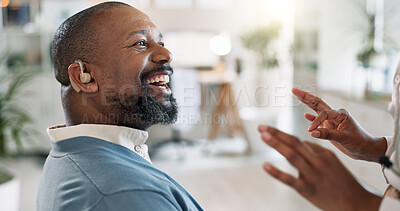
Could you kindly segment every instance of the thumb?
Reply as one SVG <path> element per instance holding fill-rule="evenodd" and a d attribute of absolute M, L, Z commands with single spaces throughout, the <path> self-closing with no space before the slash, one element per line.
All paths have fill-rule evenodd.
<path fill-rule="evenodd" d="M 335 129 L 320 128 L 315 130 L 314 129 L 311 133 L 311 136 L 315 138 L 330 140 L 339 141 L 339 142 L 344 140 L 345 139 L 347 135 L 345 132 L 341 131 L 339 131 Z"/>

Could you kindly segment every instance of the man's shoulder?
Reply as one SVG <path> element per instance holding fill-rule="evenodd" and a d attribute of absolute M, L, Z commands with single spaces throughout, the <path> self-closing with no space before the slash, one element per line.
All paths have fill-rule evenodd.
<path fill-rule="evenodd" d="M 165 204 L 169 203 L 174 206 L 187 207 L 198 206 L 197 204 L 187 192 L 169 176 L 157 169 L 150 163 L 131 150 L 121 146 L 110 143 L 99 143 L 92 147 L 77 147 L 73 149 L 53 151 L 46 162 L 44 176 L 41 180 L 46 182 L 41 185 L 42 193 L 46 192 L 42 197 L 38 197 L 39 201 L 45 201 L 49 197 L 70 193 L 71 189 L 77 190 L 80 193 L 74 198 L 81 198 L 82 203 L 86 203 L 91 206 L 97 203 L 109 203 L 113 202 L 128 201 L 136 206 L 149 203 L 146 202 L 147 198 L 157 198 L 158 202 Z M 60 184 L 67 184 L 64 189 L 60 189 Z M 65 202 L 65 198 L 60 199 L 59 205 Z M 58 194 L 52 194 L 51 189 Z M 87 197 L 94 198 L 88 201 Z M 73 181 L 75 185 L 71 187 Z M 74 204 L 78 203 L 76 199 Z"/>
<path fill-rule="evenodd" d="M 168 188 L 169 178 L 166 174 L 157 169 L 150 163 L 131 150 L 121 146 L 114 147 L 112 143 L 107 143 L 103 147 L 102 145 L 74 153 L 70 153 L 66 155 L 73 164 L 77 166 L 77 170 L 81 171 L 84 175 L 99 191 L 101 193 L 105 195 L 121 191 L 147 190 L 151 191 L 155 190 L 159 191 Z"/>

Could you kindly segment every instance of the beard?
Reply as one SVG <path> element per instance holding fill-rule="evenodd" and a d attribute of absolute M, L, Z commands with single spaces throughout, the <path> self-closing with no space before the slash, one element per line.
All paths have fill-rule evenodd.
<path fill-rule="evenodd" d="M 142 125 L 153 125 L 157 124 L 166 125 L 175 123 L 177 119 L 178 113 L 178 106 L 176 100 L 172 94 L 168 96 L 161 96 L 165 103 L 161 103 L 150 93 L 148 85 L 146 82 L 146 78 L 150 73 L 162 70 L 173 70 L 169 65 L 164 65 L 159 68 L 152 71 L 148 74 L 141 76 L 141 85 L 142 95 L 138 96 L 133 93 L 131 96 L 124 97 L 129 103 L 123 103 L 123 100 L 119 99 L 116 101 L 119 101 L 118 110 L 118 119 L 123 121 L 119 123 L 125 126 L 142 129 L 147 127 Z M 168 87 L 172 90 L 171 83 L 167 83 Z"/>
<path fill-rule="evenodd" d="M 172 124 L 176 122 L 178 114 L 178 108 L 176 100 L 172 94 L 169 97 L 167 104 L 162 104 L 154 97 L 150 93 L 146 84 L 146 83 L 142 84 L 142 88 L 144 96 L 138 98 L 137 104 L 137 111 L 133 115 L 137 117 L 139 120 L 153 124 L 161 124 L 163 125 Z M 170 87 L 170 83 L 168 83 L 168 87 Z"/>

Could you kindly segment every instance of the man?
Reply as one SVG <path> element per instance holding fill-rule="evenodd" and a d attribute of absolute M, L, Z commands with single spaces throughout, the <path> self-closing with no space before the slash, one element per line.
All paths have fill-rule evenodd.
<path fill-rule="evenodd" d="M 265 171 L 275 178 L 293 188 L 311 202 L 323 210 L 400 210 L 400 175 L 397 167 L 400 162 L 399 158 L 396 154 L 400 149 L 398 137 L 399 132 L 399 106 L 400 64 L 394 82 L 394 93 L 389 109 L 395 120 L 395 137 L 375 137 L 368 134 L 345 109 L 334 110 L 320 98 L 298 89 L 293 89 L 294 95 L 318 114 L 316 115 L 306 113 L 305 118 L 312 122 L 308 130 L 314 138 L 331 140 L 332 144 L 351 158 L 384 164 L 384 173 L 389 185 L 383 197 L 370 193 L 360 185 L 332 152 L 318 145 L 306 141 L 302 142 L 297 138 L 271 127 L 263 125 L 259 127 L 263 140 L 269 145 L 285 156 L 290 163 L 299 170 L 299 177 L 296 178 L 279 170 L 268 163 L 264 164 Z"/>
<path fill-rule="evenodd" d="M 169 66 L 173 55 L 164 47 L 162 36 L 150 19 L 140 11 L 128 5 L 117 2 L 106 2 L 84 10 L 67 19 L 57 30 L 52 47 L 52 56 L 56 79 L 61 83 L 61 94 L 66 120 L 66 125 L 48 128 L 48 133 L 52 141 L 52 149 L 46 161 L 37 199 L 37 210 L 202 210 L 198 203 L 175 181 L 152 165 L 148 156 L 145 142 L 148 136 L 146 129 L 155 124 L 169 124 L 175 122 L 177 115 L 177 107 L 169 86 L 169 79 L 173 69 Z"/>

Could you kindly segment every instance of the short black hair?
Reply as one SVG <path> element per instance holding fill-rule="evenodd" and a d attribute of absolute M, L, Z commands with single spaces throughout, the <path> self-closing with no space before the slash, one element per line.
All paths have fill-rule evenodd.
<path fill-rule="evenodd" d="M 51 56 L 56 78 L 61 84 L 67 86 L 70 84 L 68 74 L 68 66 L 73 63 L 75 59 L 80 59 L 83 61 L 95 61 L 100 52 L 96 51 L 96 45 L 99 35 L 96 31 L 96 29 L 93 24 L 93 17 L 100 12 L 109 9 L 124 6 L 132 7 L 130 5 L 120 2 L 104 2 L 86 9 L 72 16 L 63 22 L 56 31 L 51 48 Z"/>

